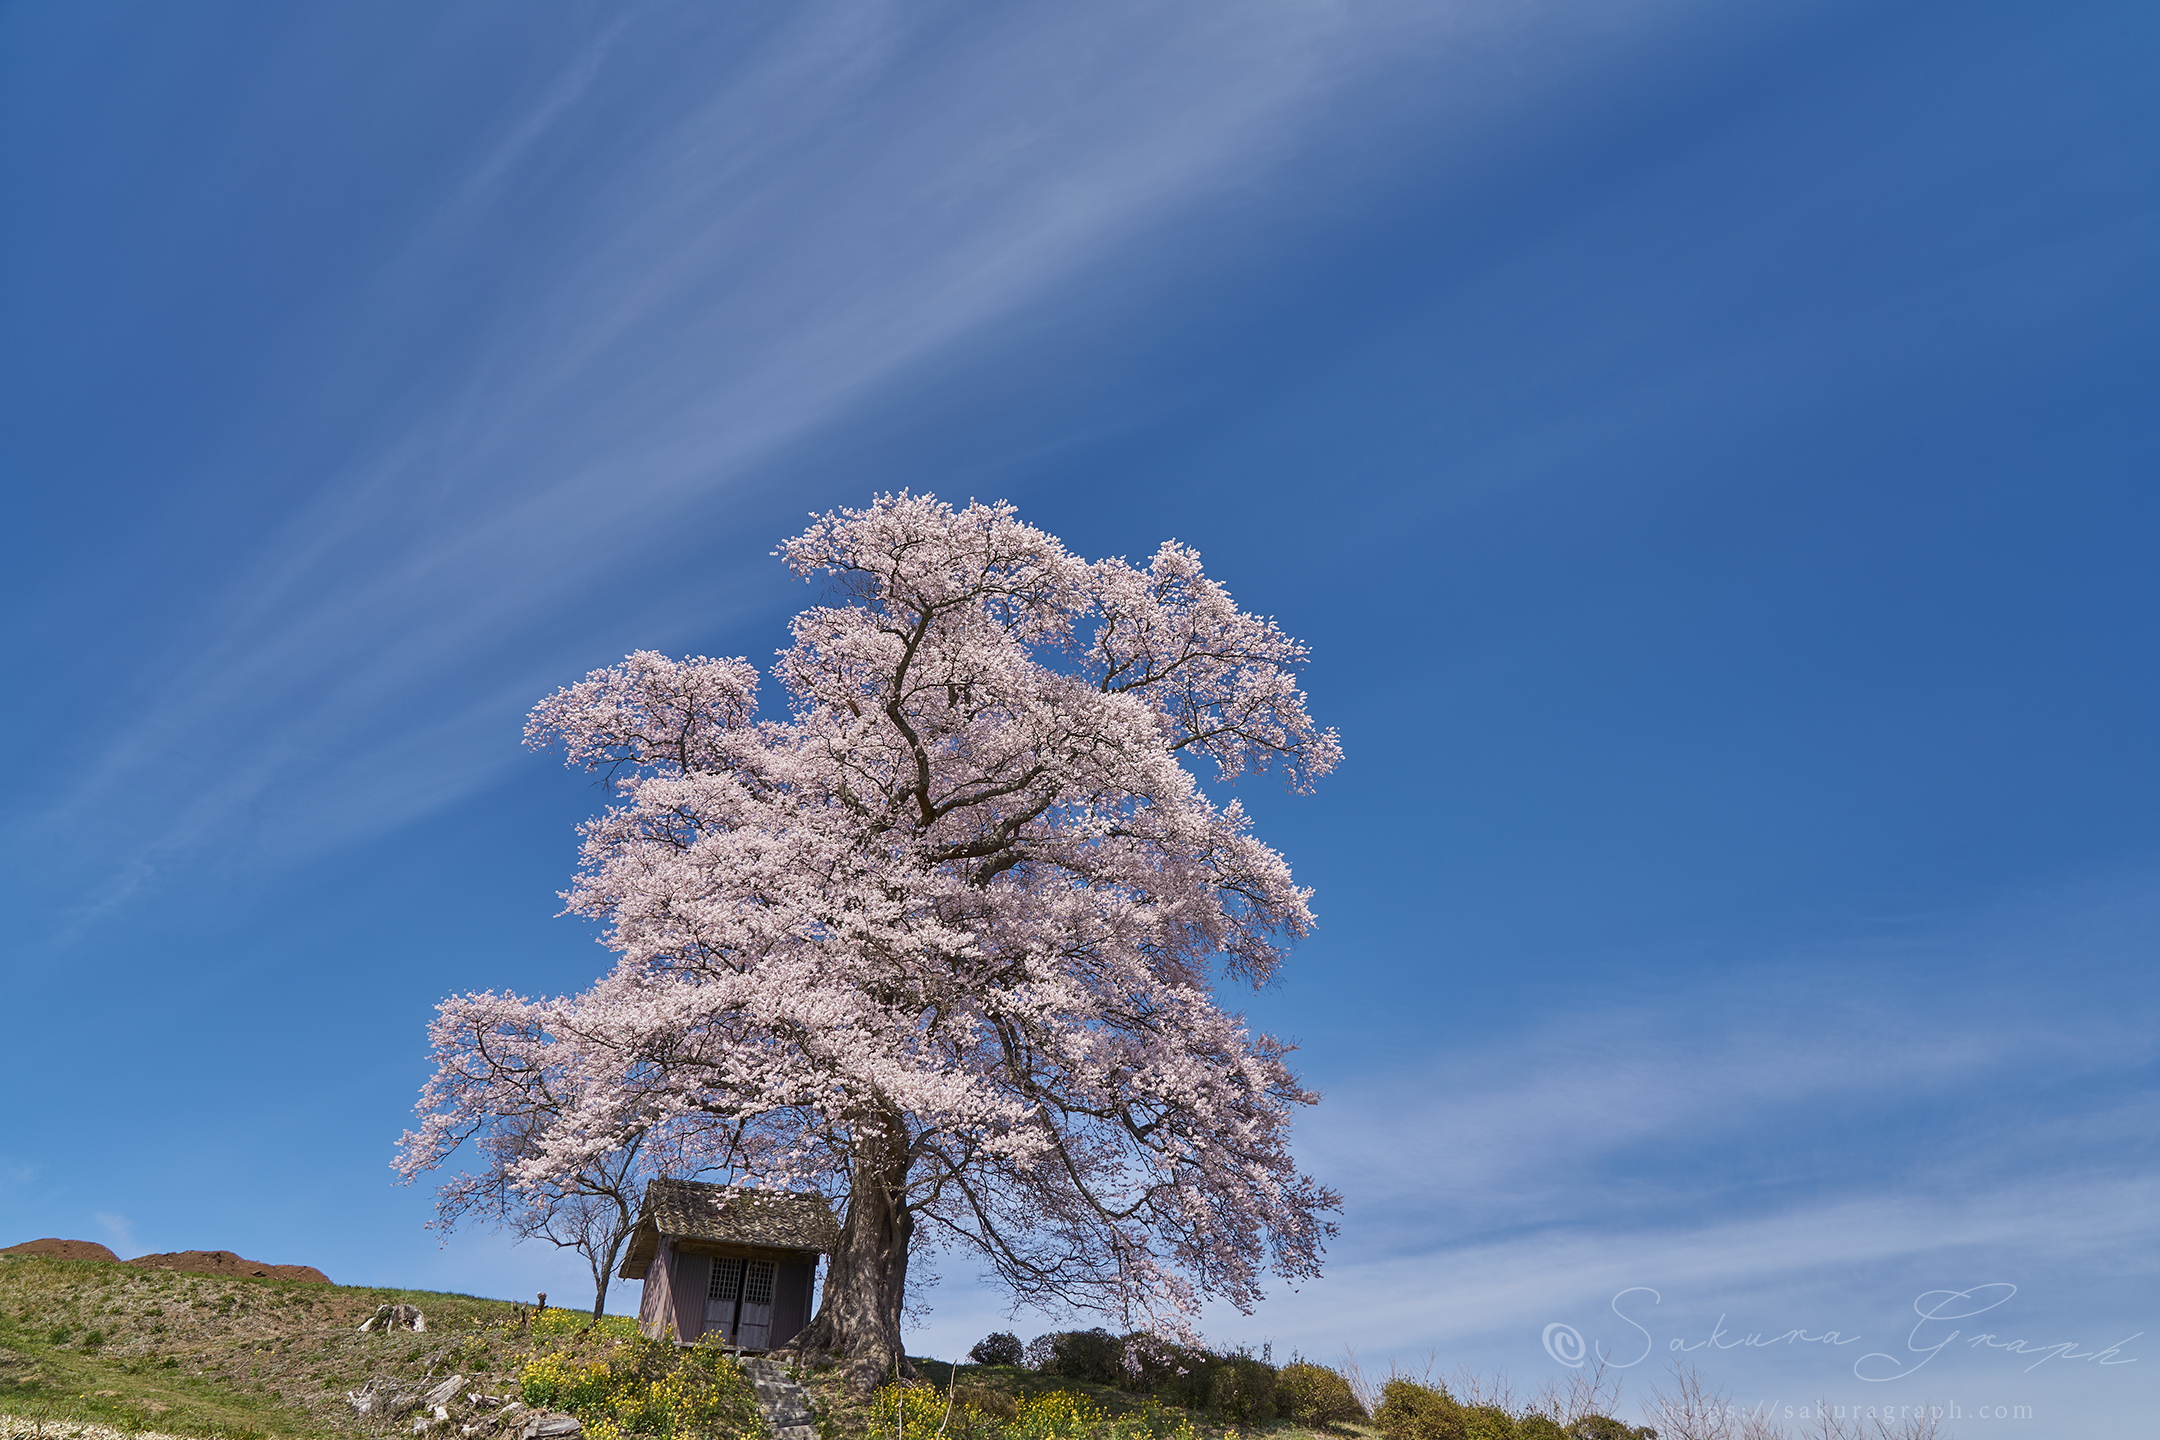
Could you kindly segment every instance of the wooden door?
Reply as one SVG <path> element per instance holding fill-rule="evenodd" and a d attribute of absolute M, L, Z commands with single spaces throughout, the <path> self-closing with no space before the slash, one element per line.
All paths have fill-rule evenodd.
<path fill-rule="evenodd" d="M 768 1350 L 774 1310 L 775 1262 L 751 1260 L 732 1262 L 742 1267 L 740 1318 L 735 1336 L 735 1343 L 745 1350 Z"/>
<path fill-rule="evenodd" d="M 711 1276 L 708 1287 L 705 1320 L 705 1334 L 718 1333 L 727 1343 L 739 1343 L 736 1339 L 737 1322 L 736 1313 L 743 1289 L 744 1260 L 732 1257 L 716 1257 L 712 1262 Z"/>
<path fill-rule="evenodd" d="M 813 1267 L 805 1264 L 782 1262 L 777 1265 L 773 1326 L 768 1348 L 785 1347 L 803 1330 L 809 1319 Z"/>

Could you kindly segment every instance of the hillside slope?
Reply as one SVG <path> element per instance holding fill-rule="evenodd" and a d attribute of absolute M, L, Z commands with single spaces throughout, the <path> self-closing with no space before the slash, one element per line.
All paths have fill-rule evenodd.
<path fill-rule="evenodd" d="M 482 1380 L 508 1363 L 520 1306 L 468 1296 L 330 1285 L 302 1280 L 215 1276 L 47 1256 L 0 1255 L 0 1413 L 39 1419 L 91 1421 L 130 1430 L 229 1435 L 238 1440 L 358 1434 L 362 1428 L 343 1397 L 375 1376 L 409 1378 L 456 1369 Z M 385 1303 L 417 1304 L 427 1315 L 427 1333 L 359 1334 L 356 1327 Z"/>
<path fill-rule="evenodd" d="M 107 1426 L 121 1435 L 214 1436 L 232 1440 L 359 1440 L 408 1433 L 404 1413 L 364 1419 L 346 1401 L 365 1386 L 411 1392 L 422 1379 L 464 1375 L 473 1390 L 515 1396 L 522 1376 L 563 1392 L 552 1399 L 528 1386 L 521 1393 L 534 1404 L 589 1412 L 596 1370 L 642 1364 L 634 1321 L 555 1309 L 538 1316 L 522 1305 L 455 1294 L 339 1286 L 311 1281 L 149 1270 L 125 1263 L 0 1254 L 0 1438 L 34 1434 L 54 1440 L 53 1424 Z M 889 1432 L 897 1423 L 920 1434 L 946 1428 L 968 1440 L 1222 1440 L 1242 1434 L 1285 1440 L 1367 1440 L 1363 1430 L 1227 1421 L 1224 1416 L 1178 1410 L 1102 1385 L 1005 1366 L 958 1365 L 917 1358 L 921 1388 L 910 1391 L 904 1422 L 887 1397 L 868 1403 L 844 1395 L 839 1370 L 824 1365 L 803 1376 L 820 1435 L 832 1440 Z M 748 1411 L 653 1431 L 723 1437 L 762 1434 L 754 1403 Z M 383 1305 L 417 1305 L 426 1315 L 426 1332 L 359 1333 L 358 1326 Z M 675 1375 L 645 1389 L 645 1401 L 681 1408 L 689 1396 Z M 636 1426 L 588 1428 L 588 1440 L 625 1436 Z"/>

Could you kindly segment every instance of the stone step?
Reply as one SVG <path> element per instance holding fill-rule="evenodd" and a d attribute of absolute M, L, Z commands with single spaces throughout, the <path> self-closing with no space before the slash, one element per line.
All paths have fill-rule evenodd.
<path fill-rule="evenodd" d="M 819 1440 L 814 1413 L 806 1392 L 800 1384 L 787 1378 L 786 1369 L 780 1362 L 767 1358 L 743 1358 L 738 1362 L 751 1383 L 772 1440 Z"/>

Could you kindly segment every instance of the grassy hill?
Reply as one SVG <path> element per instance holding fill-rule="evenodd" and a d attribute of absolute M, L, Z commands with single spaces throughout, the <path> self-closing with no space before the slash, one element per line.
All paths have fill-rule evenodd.
<path fill-rule="evenodd" d="M 0 1414 L 45 1421 L 88 1421 L 118 1428 L 252 1439 L 359 1434 L 361 1427 L 343 1397 L 374 1375 L 461 1371 L 483 1380 L 501 1372 L 518 1340 L 508 1328 L 517 1306 L 468 1296 L 145 1270 L 118 1263 L 0 1255 Z M 427 1316 L 427 1333 L 359 1334 L 356 1327 L 384 1303 L 415 1303 Z M 573 1327 L 564 1324 L 563 1343 L 576 1345 Z"/>
<path fill-rule="evenodd" d="M 405 1382 L 463 1372 L 477 1389 L 514 1395 L 527 1362 L 551 1354 L 574 1367 L 621 1359 L 635 1349 L 635 1324 L 613 1316 L 593 1328 L 588 1315 L 557 1309 L 536 1317 L 522 1306 L 472 1296 L 140 1269 L 122 1263 L 0 1254 L 0 1415 L 38 1424 L 85 1422 L 118 1429 L 246 1440 L 383 1435 L 385 1426 L 356 1417 L 344 1397 L 371 1379 Z M 1155 1436 L 1220 1437 L 1225 1427 L 1103 1386 L 1019 1370 L 918 1360 L 921 1381 L 957 1389 L 962 1411 L 991 1421 L 1060 1391 L 1112 1422 L 1104 1429 L 1126 1440 Z M 872 1422 L 873 1407 L 846 1403 L 835 1372 L 806 1376 L 828 1437 L 860 1436 Z M 416 1304 L 427 1317 L 426 1333 L 361 1334 L 356 1328 L 383 1304 Z M 909 1428 L 934 1429 L 954 1391 L 910 1405 Z M 1271 1426 L 1290 1440 L 1299 1427 Z"/>
<path fill-rule="evenodd" d="M 468 1376 L 467 1388 L 578 1414 L 590 1440 L 757 1440 L 763 1434 L 746 1378 L 721 1355 L 640 1340 L 632 1321 L 556 1309 L 537 1316 L 520 1305 L 463 1295 L 331 1285 L 301 1280 L 155 1270 L 107 1261 L 0 1254 L 0 1436 L 63 1440 L 69 1423 L 235 1440 L 406 1436 L 405 1421 L 362 1420 L 344 1398 L 370 1381 L 411 1392 L 426 1377 Z M 1241 1424 L 1218 1384 L 1202 1412 L 1082 1380 L 1012 1366 L 952 1365 L 917 1358 L 915 1384 L 883 1390 L 869 1403 L 849 1403 L 833 1367 L 804 1375 L 823 1440 L 940 1434 L 951 1440 L 1378 1440 L 1369 1423 L 1312 1427 L 1276 1418 L 1273 1403 Z M 1407 1383 L 1401 1413 L 1378 1413 L 1389 1434 L 1435 1440 L 1643 1440 L 1652 1433 L 1607 1418 L 1613 1396 L 1591 1389 L 1522 1406 L 1487 1396 L 1466 1379 L 1460 1404 L 1437 1389 Z M 357 1326 L 385 1304 L 415 1304 L 427 1316 L 427 1332 L 360 1333 Z M 1940 1434 L 1933 1421 L 1835 1429 L 1849 1440 L 1927 1440 Z M 1706 1434 L 1736 1434 L 1712 1407 Z M 1250 1357 L 1217 1357 L 1192 1362 L 1252 1366 Z M 1318 1416 L 1335 1413 L 1285 1401 L 1288 1412 Z M 1763 1423 L 1745 1432 L 1773 1438 L 1785 1433 Z M 1670 1435 L 1701 1428 L 1659 1420 Z M 1699 1409 L 1724 1399 L 1701 1389 Z"/>

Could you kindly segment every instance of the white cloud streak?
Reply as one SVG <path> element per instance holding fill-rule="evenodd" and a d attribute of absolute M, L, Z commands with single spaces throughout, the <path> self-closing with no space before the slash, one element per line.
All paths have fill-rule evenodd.
<path fill-rule="evenodd" d="M 1799 1397 L 1869 1387 L 1850 1373 L 1856 1355 L 1902 1341 L 1922 1291 L 2003 1281 L 2020 1289 L 1990 1330 L 2045 1341 L 2105 1345 L 2146 1327 L 2160 1239 L 2160 1170 L 2152 1145 L 2160 1098 L 2151 1081 L 2151 999 L 2141 990 L 2035 986 L 2035 977 L 2135 964 L 2160 925 L 2160 877 L 2148 872 L 2006 901 L 1978 913 L 1903 926 L 1897 942 L 1824 946 L 1736 964 L 1722 980 L 1642 1004 L 1589 1003 L 1414 1066 L 1341 1078 L 1299 1127 L 1306 1164 L 1347 1195 L 1344 1229 L 1321 1280 L 1271 1296 L 1251 1317 L 1218 1308 L 1202 1326 L 1212 1339 L 1340 1362 L 1347 1346 L 1371 1369 L 1506 1371 L 1521 1390 L 1564 1375 L 1539 1344 L 1545 1325 L 1566 1322 L 1625 1361 L 1642 1341 L 1610 1308 L 1620 1291 L 1649 1286 L 1630 1302 L 1660 1348 L 1629 1374 L 1634 1396 L 1659 1379 L 1671 1339 L 1698 1342 L 1724 1318 L 1733 1335 L 1835 1330 L 1867 1340 L 1856 1350 L 1796 1345 L 1693 1354 L 1715 1383 Z M 1992 1351 L 1949 1354 L 1898 1400 L 1958 1392 L 2053 1405 L 2100 1430 L 2154 1396 L 2113 1371 L 2028 1375 Z M 922 1343 L 926 1353 L 957 1353 L 1003 1319 L 992 1291 L 953 1285 Z M 1025 1314 L 1023 1337 L 1062 1322 Z"/>
<path fill-rule="evenodd" d="M 112 733 L 72 787 L 18 833 L 64 836 L 124 804 L 136 818 L 127 847 L 104 845 L 92 915 L 214 844 L 225 854 L 300 853 L 412 819 L 501 773 L 517 713 L 622 618 L 623 601 L 598 615 L 595 598 L 685 558 L 681 527 L 786 451 L 923 364 L 983 337 L 1153 229 L 1265 178 L 1311 124 L 1390 67 L 1428 65 L 1434 85 L 1471 84 L 1482 61 L 1451 77 L 1448 46 L 1523 24 L 1506 6 L 1286 5 L 989 10 L 960 17 L 914 7 L 805 8 L 753 38 L 702 29 L 667 9 L 624 19 L 580 49 L 512 115 L 373 281 L 344 334 L 322 336 L 322 356 L 391 350 L 439 311 L 480 317 L 430 339 L 440 391 L 386 403 L 373 440 L 300 488 L 300 503 L 188 621 L 142 718 Z M 725 616 L 649 615 L 638 641 L 661 645 Z M 352 382 L 326 359 L 322 387 Z"/>
<path fill-rule="evenodd" d="M 98 1212 L 93 1217 L 106 1234 L 110 1245 L 124 1260 L 138 1254 L 137 1243 L 131 1224 L 124 1215 L 106 1212 Z"/>

